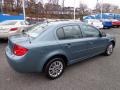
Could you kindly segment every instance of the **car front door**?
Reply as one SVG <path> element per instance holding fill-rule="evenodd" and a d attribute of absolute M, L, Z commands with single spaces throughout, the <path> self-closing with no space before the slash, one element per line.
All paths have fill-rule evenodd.
<path fill-rule="evenodd" d="M 90 47 L 90 54 L 88 55 L 93 56 L 99 54 L 105 51 L 107 45 L 108 39 L 107 41 L 106 37 L 104 37 L 100 36 L 100 31 L 94 27 L 93 26 L 85 25 L 81 25 L 81 29 L 83 37 L 84 38 L 87 40 L 90 45 L 91 49 Z"/>
<path fill-rule="evenodd" d="M 65 26 L 61 28 L 60 27 L 57 31 L 57 35 L 59 39 L 58 43 L 59 43 L 61 47 L 67 54 L 69 58 L 71 64 L 72 63 L 76 62 L 78 61 L 88 56 L 86 55 L 89 55 L 90 51 L 89 53 L 90 46 L 87 40 L 83 38 L 82 39 L 82 34 L 80 30 L 80 27 L 77 25 L 73 25 L 69 26 Z"/>

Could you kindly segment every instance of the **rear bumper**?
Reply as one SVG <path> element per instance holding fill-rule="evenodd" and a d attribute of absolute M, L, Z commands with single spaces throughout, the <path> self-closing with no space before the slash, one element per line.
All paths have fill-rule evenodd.
<path fill-rule="evenodd" d="M 120 24 L 112 24 L 112 26 L 120 26 Z"/>
<path fill-rule="evenodd" d="M 14 31 L 10 32 L 0 32 L 0 38 L 7 38 L 13 35 L 15 35 L 19 33 L 18 31 Z"/>
<path fill-rule="evenodd" d="M 105 25 L 102 27 L 106 28 L 104 27 L 110 28 L 113 26 L 111 25 Z"/>
<path fill-rule="evenodd" d="M 28 59 L 27 57 L 23 56 L 22 57 L 16 56 L 10 52 L 9 48 L 7 46 L 6 48 L 6 52 L 5 52 L 7 59 L 8 62 L 11 67 L 16 71 L 22 73 L 35 72 L 42 72 L 42 67 L 38 69 L 38 68 L 37 65 L 38 67 L 38 62 L 36 62 L 33 60 Z"/>
<path fill-rule="evenodd" d="M 99 29 L 103 29 L 103 25 L 99 26 L 94 26 Z"/>
<path fill-rule="evenodd" d="M 103 22 L 103 27 L 106 27 L 111 28 L 112 26 L 112 22 Z"/>

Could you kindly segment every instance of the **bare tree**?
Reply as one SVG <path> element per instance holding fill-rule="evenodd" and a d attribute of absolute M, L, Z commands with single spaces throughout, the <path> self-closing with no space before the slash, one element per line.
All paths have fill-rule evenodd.
<path fill-rule="evenodd" d="M 58 4 L 59 0 L 49 0 L 48 3 L 46 3 L 44 8 L 46 9 L 44 10 L 51 11 L 59 10 L 61 6 Z"/>
<path fill-rule="evenodd" d="M 111 5 L 111 11 L 117 10 L 118 8 L 118 6 L 116 5 Z"/>
<path fill-rule="evenodd" d="M 62 11 L 61 9 L 63 15 L 64 12 L 64 8 L 65 0 L 62 0 Z"/>
<path fill-rule="evenodd" d="M 9 12 L 10 13 L 14 12 L 15 6 L 15 1 L 13 0 L 5 0 L 4 3 L 4 12 Z"/>
<path fill-rule="evenodd" d="M 57 5 L 59 4 L 59 0 L 48 0 L 48 4 L 49 3 Z"/>
<path fill-rule="evenodd" d="M 102 5 L 103 11 L 103 13 L 109 13 L 113 10 L 118 9 L 118 6 L 107 3 L 103 3 Z M 97 3 L 95 8 L 98 13 L 102 12 L 101 11 L 101 4 L 99 3 Z"/>
<path fill-rule="evenodd" d="M 111 4 L 105 3 L 104 3 L 102 7 L 103 7 L 103 12 L 105 13 L 110 12 L 111 8 Z"/>
<path fill-rule="evenodd" d="M 80 8 L 79 13 L 83 15 L 87 12 L 86 11 L 88 8 L 86 4 L 80 3 L 79 8 L 79 10 Z"/>

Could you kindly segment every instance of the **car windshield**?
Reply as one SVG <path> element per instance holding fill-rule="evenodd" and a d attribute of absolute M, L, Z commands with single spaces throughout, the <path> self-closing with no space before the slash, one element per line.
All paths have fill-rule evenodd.
<path fill-rule="evenodd" d="M 33 26 L 30 28 L 29 27 L 29 31 L 28 29 L 25 33 L 30 36 L 34 38 L 41 34 L 42 33 L 48 28 L 48 24 L 46 23 L 42 23 L 44 24 L 37 24 Z"/>
<path fill-rule="evenodd" d="M 14 25 L 18 22 L 16 21 L 4 21 L 0 23 L 0 25 Z"/>

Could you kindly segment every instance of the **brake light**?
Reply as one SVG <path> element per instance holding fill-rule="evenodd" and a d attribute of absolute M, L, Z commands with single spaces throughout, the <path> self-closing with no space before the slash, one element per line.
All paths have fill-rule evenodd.
<path fill-rule="evenodd" d="M 18 30 L 18 28 L 11 28 L 10 31 L 14 31 Z"/>
<path fill-rule="evenodd" d="M 28 51 L 28 49 L 16 44 L 15 44 L 13 48 L 13 53 L 17 56 L 21 56 L 25 55 Z"/>

